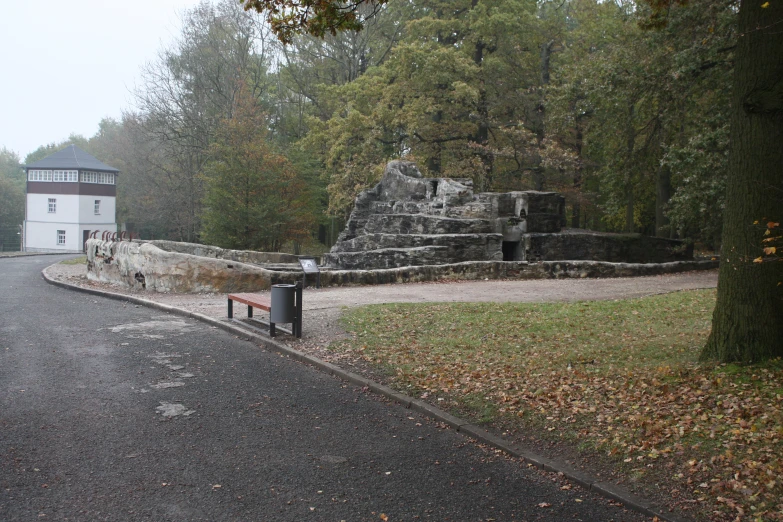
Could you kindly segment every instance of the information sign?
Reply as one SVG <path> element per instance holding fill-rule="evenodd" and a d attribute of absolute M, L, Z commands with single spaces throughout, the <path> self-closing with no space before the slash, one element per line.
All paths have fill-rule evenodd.
<path fill-rule="evenodd" d="M 303 286 L 306 286 L 306 280 L 307 274 L 316 274 L 316 287 L 320 289 L 320 271 L 318 267 L 316 259 L 311 257 L 300 257 L 299 262 L 303 270 L 304 274 L 303 282 Z"/>

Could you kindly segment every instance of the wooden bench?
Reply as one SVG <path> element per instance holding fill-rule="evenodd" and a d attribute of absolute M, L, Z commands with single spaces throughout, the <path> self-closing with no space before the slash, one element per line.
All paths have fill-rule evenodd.
<path fill-rule="evenodd" d="M 233 320 L 233 302 L 235 301 L 247 305 L 248 309 L 247 314 L 248 318 L 253 318 L 253 309 L 257 308 L 270 313 L 269 330 L 270 337 L 276 337 L 276 324 L 271 321 L 271 313 L 272 309 L 271 298 L 267 296 L 253 293 L 236 293 L 228 295 L 228 318 Z M 290 333 L 296 337 L 301 338 L 302 326 L 301 287 L 298 283 L 296 291 L 296 301 L 294 321 Z"/>

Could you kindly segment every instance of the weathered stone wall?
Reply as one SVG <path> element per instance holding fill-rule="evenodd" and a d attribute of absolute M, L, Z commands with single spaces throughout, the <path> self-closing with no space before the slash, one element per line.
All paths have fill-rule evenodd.
<path fill-rule="evenodd" d="M 261 267 L 241 262 L 178 252 L 176 250 L 193 250 L 189 245 L 178 247 L 166 242 L 173 251 L 166 251 L 148 241 L 115 242 L 90 239 L 87 243 L 87 274 L 89 279 L 119 284 L 136 289 L 145 289 L 160 292 L 218 292 L 222 293 L 268 289 L 271 284 L 294 282 L 301 273 L 271 271 Z M 214 253 L 209 246 L 203 252 Z"/>
<path fill-rule="evenodd" d="M 660 263 L 689 260 L 693 259 L 693 245 L 685 242 L 634 234 L 610 234 L 571 229 L 555 233 L 546 234 L 542 233 L 526 234 L 524 238 L 525 259 L 529 261 L 556 260 L 586 260 L 634 263 Z"/>
<path fill-rule="evenodd" d="M 302 271 L 273 271 L 240 262 L 166 251 L 148 242 L 114 242 L 91 239 L 87 241 L 88 279 L 118 284 L 140 290 L 189 293 L 210 292 L 224 293 L 267 290 L 272 284 L 293 283 L 302 278 Z M 638 264 L 585 261 L 549 261 L 536 263 L 492 261 L 471 261 L 441 265 L 411 266 L 372 270 L 326 270 L 321 273 L 321 286 L 367 285 L 450 280 L 579 278 L 596 277 L 623 277 L 664 274 L 684 271 L 717 268 L 718 261 L 688 261 L 652 264 Z"/>
<path fill-rule="evenodd" d="M 658 263 L 692 259 L 692 246 L 680 241 L 648 237 L 637 234 L 605 234 L 596 232 L 562 230 L 565 223 L 565 200 L 561 195 L 551 192 L 521 191 L 502 193 L 473 193 L 471 180 L 423 177 L 413 162 L 393 161 L 388 164 L 381 180 L 376 186 L 359 194 L 345 229 L 330 252 L 323 257 L 325 264 L 336 269 L 384 269 L 397 267 L 452 264 L 469 261 L 537 261 L 582 260 L 637 263 Z"/>
<path fill-rule="evenodd" d="M 646 263 L 642 264 L 587 261 L 550 261 L 533 263 L 521 262 L 475 261 L 444 265 L 412 266 L 373 270 L 332 270 L 321 273 L 321 286 L 339 286 L 407 283 L 450 280 L 521 279 L 611 278 L 659 275 L 696 270 L 714 269 L 718 267 L 718 260 L 695 260 L 663 263 Z"/>
<path fill-rule="evenodd" d="M 487 219 L 460 219 L 420 214 L 375 214 L 369 216 L 365 223 L 364 234 L 380 233 L 401 235 L 414 234 L 425 234 L 429 235 L 446 234 L 484 234 L 496 232 L 492 222 Z"/>
<path fill-rule="evenodd" d="M 328 266 L 343 269 L 382 269 L 396 267 L 456 263 L 466 261 L 498 261 L 504 259 L 503 241 L 521 242 L 522 235 L 528 232 L 558 232 L 564 221 L 564 198 L 556 193 L 534 192 L 486 193 L 474 194 L 471 181 L 466 179 L 424 178 L 412 162 L 394 161 L 387 165 L 381 182 L 359 195 L 345 229 L 324 261 Z M 522 260 L 520 246 L 510 255 L 512 259 Z"/>
<path fill-rule="evenodd" d="M 265 264 L 298 263 L 298 257 L 292 254 L 273 252 L 266 252 L 244 251 L 225 249 L 214 246 L 163 240 L 140 241 L 153 245 L 165 251 L 211 258 L 218 259 L 223 259 L 248 263 Z"/>

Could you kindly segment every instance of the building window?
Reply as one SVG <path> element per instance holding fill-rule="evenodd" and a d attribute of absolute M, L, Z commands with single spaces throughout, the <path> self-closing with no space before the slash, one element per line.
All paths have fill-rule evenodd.
<path fill-rule="evenodd" d="M 78 171 L 72 170 L 55 170 L 51 172 L 52 181 L 59 182 L 78 182 Z"/>
<path fill-rule="evenodd" d="M 28 181 L 78 182 L 79 178 L 77 170 L 28 170 Z"/>
<path fill-rule="evenodd" d="M 52 171 L 48 170 L 29 170 L 28 173 L 28 181 L 52 181 Z"/>
<path fill-rule="evenodd" d="M 115 177 L 114 173 L 101 172 L 87 171 L 81 171 L 80 182 L 87 183 L 106 184 L 115 185 Z"/>
<path fill-rule="evenodd" d="M 57 230 L 57 245 L 65 245 L 65 230 Z"/>
<path fill-rule="evenodd" d="M 94 214 L 96 215 L 100 215 L 100 206 L 101 200 L 94 200 Z"/>
<path fill-rule="evenodd" d="M 48 201 L 48 213 L 56 213 L 56 199 L 54 198 L 49 198 Z"/>

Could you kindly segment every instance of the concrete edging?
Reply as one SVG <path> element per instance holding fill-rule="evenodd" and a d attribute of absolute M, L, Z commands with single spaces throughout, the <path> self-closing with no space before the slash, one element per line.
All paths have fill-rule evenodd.
<path fill-rule="evenodd" d="M 0 259 L 7 258 L 29 257 L 41 255 L 45 256 L 64 255 L 77 255 L 79 252 L 16 252 L 7 254 L 4 253 L 0 253 Z"/>
<path fill-rule="evenodd" d="M 471 424 L 437 407 L 411 397 L 333 364 L 289 347 L 268 337 L 243 328 L 234 323 L 228 323 L 212 317 L 129 295 L 88 288 L 55 280 L 48 276 L 45 267 L 41 273 L 46 282 L 55 286 L 75 291 L 133 303 L 173 314 L 198 320 L 262 345 L 269 350 L 310 365 L 327 374 L 371 391 L 403 406 L 452 427 L 456 431 L 481 443 L 501 451 L 539 469 L 560 474 L 588 490 L 621 503 L 626 507 L 647 516 L 670 522 L 685 522 L 689 520 L 663 510 L 648 500 L 637 496 L 620 486 L 602 481 L 595 477 L 577 470 L 566 464 L 537 454 L 515 445 L 480 427 Z"/>

